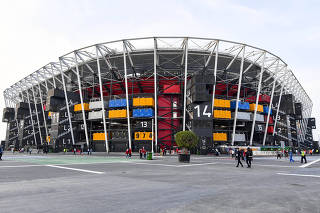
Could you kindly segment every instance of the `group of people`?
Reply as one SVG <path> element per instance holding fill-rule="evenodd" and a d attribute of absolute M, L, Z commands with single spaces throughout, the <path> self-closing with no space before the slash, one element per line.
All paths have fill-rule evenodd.
<path fill-rule="evenodd" d="M 143 158 L 146 159 L 146 154 L 147 152 L 143 146 L 142 149 L 139 149 L 140 160 L 141 159 Z"/>
<path fill-rule="evenodd" d="M 132 154 L 132 149 L 131 148 L 127 148 L 125 154 L 126 154 L 126 158 L 131 158 Z"/>
<path fill-rule="evenodd" d="M 289 156 L 290 163 L 294 163 L 293 154 L 292 150 L 288 151 L 284 150 L 283 153 L 279 150 L 277 150 L 276 153 L 277 159 L 281 159 L 284 153 L 285 158 L 288 158 Z M 308 152 L 305 150 L 301 150 L 300 153 L 301 159 L 301 163 L 307 163 L 307 161 L 306 156 Z M 309 154 L 312 155 L 312 150 L 311 151 L 310 149 Z"/>
<path fill-rule="evenodd" d="M 139 153 L 140 159 L 146 159 L 147 153 L 147 151 L 143 146 L 140 150 L 139 148 Z M 132 156 L 132 150 L 131 148 L 127 148 L 125 154 L 126 154 L 126 158 L 131 158 Z"/>
<path fill-rule="evenodd" d="M 236 156 L 237 163 L 236 167 L 239 167 L 240 164 L 242 168 L 243 166 L 243 165 L 241 161 L 242 160 L 246 159 L 247 167 L 247 168 L 251 168 L 253 157 L 253 153 L 251 148 L 249 146 L 246 151 L 241 149 L 242 150 L 236 149 L 235 154 L 235 158 Z"/>

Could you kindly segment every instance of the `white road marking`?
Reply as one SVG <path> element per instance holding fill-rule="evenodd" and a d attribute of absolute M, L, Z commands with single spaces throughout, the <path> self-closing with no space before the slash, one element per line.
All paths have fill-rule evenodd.
<path fill-rule="evenodd" d="M 219 164 L 216 162 L 212 163 L 204 163 L 194 164 L 190 164 L 180 165 L 176 167 L 184 167 L 197 166 L 208 165 Z"/>
<path fill-rule="evenodd" d="M 104 174 L 105 172 L 94 171 L 90 170 L 80 169 L 67 167 L 54 165 L 46 165 L 44 166 L 50 167 L 64 169 L 78 171 L 90 173 L 99 174 Z"/>
<path fill-rule="evenodd" d="M 320 176 L 318 175 L 312 175 L 298 174 L 283 173 L 276 173 L 279 175 L 294 176 L 309 177 L 316 177 L 320 178 Z"/>
<path fill-rule="evenodd" d="M 172 167 L 181 168 L 179 167 L 184 167 L 197 166 L 208 165 L 217 164 L 217 162 L 206 163 L 192 164 L 193 163 L 189 164 L 180 165 L 164 164 L 151 163 L 137 162 L 129 162 L 131 163 L 144 165 L 159 166 Z"/>
<path fill-rule="evenodd" d="M 264 167 L 262 166 L 267 167 L 283 167 L 290 168 L 294 168 L 294 166 L 290 166 L 280 165 L 270 165 L 256 164 L 252 164 L 252 167 L 256 166 L 260 166 Z M 223 164 L 234 165 L 238 162 L 237 161 L 234 163 L 220 163 L 218 164 Z M 245 164 L 245 162 L 243 161 L 241 162 Z"/>
<path fill-rule="evenodd" d="M 299 167 L 303 168 L 307 167 L 311 165 L 320 161 L 320 158 L 318 159 L 302 165 Z"/>
<path fill-rule="evenodd" d="M 132 162 L 128 161 L 128 163 L 138 164 L 145 165 L 159 166 L 174 167 L 180 167 L 178 165 L 164 164 L 149 163 L 139 162 Z"/>
<path fill-rule="evenodd" d="M 45 166 L 43 165 L 14 165 L 10 166 L 0 166 L 0 168 L 19 168 L 30 167 L 34 167 Z"/>

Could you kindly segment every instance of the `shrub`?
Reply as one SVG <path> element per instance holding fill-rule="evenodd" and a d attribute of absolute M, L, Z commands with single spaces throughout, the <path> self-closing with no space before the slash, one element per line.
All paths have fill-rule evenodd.
<path fill-rule="evenodd" d="M 198 137 L 191 131 L 179 131 L 175 136 L 176 144 L 181 148 L 191 149 L 197 146 L 198 142 Z"/>

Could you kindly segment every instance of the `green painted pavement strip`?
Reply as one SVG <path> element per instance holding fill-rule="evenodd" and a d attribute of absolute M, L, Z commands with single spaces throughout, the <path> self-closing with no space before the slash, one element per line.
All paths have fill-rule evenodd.
<path fill-rule="evenodd" d="M 46 156 L 44 157 L 40 156 L 35 158 L 29 157 L 25 156 L 27 157 L 19 157 L 15 158 L 13 157 L 7 160 L 24 162 L 48 165 L 48 164 L 52 165 L 57 164 L 85 164 L 106 163 L 113 163 L 122 162 L 135 161 L 137 160 L 123 158 L 109 157 L 95 157 L 89 156 L 91 157 L 83 156 L 76 156 L 64 157 L 66 156 L 60 157 L 54 157 Z"/>

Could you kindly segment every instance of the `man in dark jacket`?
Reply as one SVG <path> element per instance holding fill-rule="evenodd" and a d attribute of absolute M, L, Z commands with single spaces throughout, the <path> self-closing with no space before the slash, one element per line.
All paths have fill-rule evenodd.
<path fill-rule="evenodd" d="M 248 147 L 247 150 L 246 154 L 246 158 L 247 168 L 251 168 L 251 162 L 253 157 L 253 153 L 250 147 Z"/>
<path fill-rule="evenodd" d="M 237 166 L 235 167 L 239 167 L 239 163 L 243 168 L 243 165 L 241 161 L 242 156 L 242 152 L 241 151 L 237 149 L 236 152 L 236 154 Z"/>
<path fill-rule="evenodd" d="M 0 160 L 2 160 L 2 156 L 3 152 L 2 146 L 0 144 Z"/>

